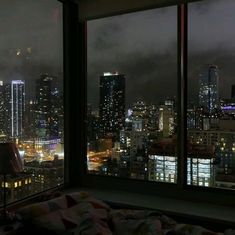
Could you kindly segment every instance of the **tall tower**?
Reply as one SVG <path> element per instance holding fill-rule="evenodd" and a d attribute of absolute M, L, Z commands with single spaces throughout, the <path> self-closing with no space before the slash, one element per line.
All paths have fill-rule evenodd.
<path fill-rule="evenodd" d="M 162 131 L 163 135 L 163 137 L 168 137 L 173 135 L 175 130 L 174 121 L 174 102 L 170 100 L 166 100 L 164 104 L 159 107 L 159 130 Z"/>
<path fill-rule="evenodd" d="M 36 103 L 35 107 L 36 113 L 36 130 L 38 138 L 47 139 L 52 139 L 62 137 L 63 121 L 63 98 L 58 89 L 54 85 L 56 78 L 47 74 L 43 74 L 36 82 Z"/>
<path fill-rule="evenodd" d="M 24 123 L 25 103 L 25 85 L 24 81 L 20 80 L 13 80 L 11 83 L 11 136 L 14 138 L 21 138 L 23 135 Z"/>
<path fill-rule="evenodd" d="M 3 83 L 3 81 L 0 81 L 0 135 L 5 133 L 5 125 L 6 127 L 5 118 L 6 114 L 5 109 L 4 94 L 5 95 Z"/>
<path fill-rule="evenodd" d="M 49 139 L 50 137 L 50 117 L 52 105 L 51 97 L 52 87 L 52 83 L 53 77 L 50 76 L 46 74 L 42 74 L 39 79 L 36 80 L 36 114 L 36 120 L 37 136 L 40 138 L 45 139 Z"/>
<path fill-rule="evenodd" d="M 199 106 L 206 108 L 209 113 L 212 113 L 215 109 L 219 108 L 219 80 L 218 67 L 215 65 L 210 65 L 205 68 L 205 69 L 199 76 Z"/>
<path fill-rule="evenodd" d="M 111 134 L 113 136 L 117 136 L 120 130 L 124 128 L 125 120 L 125 77 L 123 74 L 113 73 L 104 73 L 100 78 L 100 104 L 99 108 L 100 116 L 101 131 L 103 135 Z"/>

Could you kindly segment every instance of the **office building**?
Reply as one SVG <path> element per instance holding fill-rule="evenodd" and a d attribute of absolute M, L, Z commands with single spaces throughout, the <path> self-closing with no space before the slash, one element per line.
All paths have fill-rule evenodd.
<path fill-rule="evenodd" d="M 161 105 L 159 108 L 159 130 L 162 131 L 163 135 L 163 137 L 168 137 L 173 135 L 175 130 L 174 122 L 175 118 L 174 108 L 173 101 L 165 101 L 164 105 Z"/>
<path fill-rule="evenodd" d="M 13 80 L 11 83 L 11 137 L 14 138 L 22 138 L 23 136 L 24 126 L 25 106 L 25 85 L 24 81 L 18 80 Z"/>
<path fill-rule="evenodd" d="M 5 94 L 4 90 L 3 81 L 0 81 L 0 135 L 4 135 L 5 133 L 5 128 L 6 124 L 5 122 L 5 118 L 6 112 L 5 114 L 6 108 L 5 110 L 4 94 Z"/>
<path fill-rule="evenodd" d="M 206 108 L 208 111 L 210 115 L 214 110 L 219 108 L 219 80 L 218 67 L 215 65 L 207 65 L 199 76 L 199 106 Z"/>
<path fill-rule="evenodd" d="M 47 139 L 62 138 L 63 120 L 63 99 L 62 95 L 57 87 L 55 87 L 55 83 L 56 77 L 47 74 L 43 74 L 36 82 L 36 111 L 35 109 L 36 115 L 36 132 L 38 138 Z"/>
<path fill-rule="evenodd" d="M 176 183 L 177 181 L 177 159 L 176 155 L 177 151 L 176 141 L 171 138 L 165 138 L 160 141 L 152 144 L 148 156 L 148 179 L 151 181 L 158 181 L 163 182 Z"/>
<path fill-rule="evenodd" d="M 193 144 L 188 144 L 187 161 L 187 184 L 190 185 L 209 187 L 211 187 L 215 186 L 215 167 L 214 163 L 215 159 L 215 146 L 211 145 Z"/>
<path fill-rule="evenodd" d="M 100 78 L 100 104 L 99 108 L 100 116 L 101 132 L 103 136 L 109 135 L 118 137 L 120 130 L 124 129 L 125 119 L 125 75 L 116 73 L 104 73 Z"/>

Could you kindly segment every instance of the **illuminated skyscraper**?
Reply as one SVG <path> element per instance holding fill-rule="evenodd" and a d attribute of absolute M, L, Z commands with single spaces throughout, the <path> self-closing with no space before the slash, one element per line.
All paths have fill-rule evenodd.
<path fill-rule="evenodd" d="M 209 113 L 212 113 L 215 109 L 219 108 L 219 80 L 218 67 L 215 65 L 210 65 L 205 68 L 205 69 L 199 76 L 199 106 L 205 107 Z"/>
<path fill-rule="evenodd" d="M 104 75 L 100 77 L 100 104 L 99 108 L 100 114 L 100 119 L 101 129 L 102 135 L 112 134 L 113 136 L 117 136 L 120 130 L 124 128 L 125 118 L 125 76 L 121 74 L 115 73 L 104 73 Z"/>
<path fill-rule="evenodd" d="M 50 76 L 46 74 L 45 75 L 41 75 L 39 79 L 36 82 L 36 99 L 37 103 L 36 108 L 37 118 L 36 122 L 37 130 L 37 135 L 39 138 L 46 139 L 44 138 L 49 139 L 50 133 L 49 126 L 50 128 L 50 116 L 52 104 L 51 101 L 52 83 L 53 77 Z"/>
<path fill-rule="evenodd" d="M 159 130 L 163 132 L 163 137 L 168 137 L 173 135 L 175 130 L 174 125 L 174 102 L 170 100 L 166 100 L 164 105 L 161 105 L 159 108 Z"/>
<path fill-rule="evenodd" d="M 14 138 L 21 138 L 23 135 L 24 123 L 25 103 L 25 85 L 24 81 L 20 80 L 13 80 L 11 83 L 11 136 Z"/>
<path fill-rule="evenodd" d="M 5 126 L 6 124 L 4 118 L 6 114 L 5 113 L 5 109 L 4 94 L 4 90 L 3 81 L 0 81 L 0 134 L 4 134 L 5 132 Z"/>
<path fill-rule="evenodd" d="M 47 139 L 59 138 L 62 135 L 61 130 L 63 123 L 61 120 L 61 116 L 63 115 L 63 108 L 62 97 L 58 89 L 56 88 L 54 83 L 56 79 L 56 77 L 47 74 L 43 74 L 36 82 L 36 103 L 35 107 L 36 111 L 36 130 L 38 138 Z"/>

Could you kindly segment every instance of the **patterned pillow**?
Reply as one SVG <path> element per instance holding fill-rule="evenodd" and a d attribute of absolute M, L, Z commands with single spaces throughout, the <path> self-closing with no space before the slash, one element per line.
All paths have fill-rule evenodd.
<path fill-rule="evenodd" d="M 115 210 L 110 213 L 110 215 L 112 222 L 113 228 L 115 232 L 116 235 L 145 235 L 162 234 L 162 228 L 159 213 L 157 212 L 145 210 L 120 209 L 122 210 Z"/>
<path fill-rule="evenodd" d="M 72 204 L 79 203 L 85 201 L 86 201 L 92 204 L 94 208 L 98 208 L 103 209 L 110 210 L 110 207 L 105 203 L 100 200 L 97 199 L 91 196 L 86 192 L 75 192 L 67 194 L 66 195 L 67 200 L 71 200 L 70 201 L 68 204 L 68 205 L 72 203 Z"/>
<path fill-rule="evenodd" d="M 57 198 L 52 199 L 44 202 L 42 202 L 31 204 L 17 210 L 18 218 L 22 219 L 23 220 L 31 220 L 35 218 L 36 217 L 44 215 L 56 210 L 61 209 L 67 208 L 67 201 L 64 195 Z"/>
<path fill-rule="evenodd" d="M 37 217 L 32 220 L 32 224 L 36 227 L 43 228 L 45 228 L 54 232 L 59 233 L 63 233 L 64 231 L 73 229 L 77 227 L 80 222 L 81 218 L 78 214 L 71 212 L 73 211 L 68 211 L 65 209 L 61 209 L 63 210 L 59 210 Z"/>
<path fill-rule="evenodd" d="M 109 230 L 106 222 L 108 219 L 108 212 L 103 209 L 94 209 L 90 203 L 84 201 L 72 207 L 65 209 L 58 210 L 35 218 L 32 222 L 33 225 L 38 228 L 44 228 L 59 234 L 71 234 L 75 233 L 75 229 L 77 234 L 84 234 L 80 231 L 104 231 Z M 109 234 L 107 233 L 99 233 L 102 234 Z"/>

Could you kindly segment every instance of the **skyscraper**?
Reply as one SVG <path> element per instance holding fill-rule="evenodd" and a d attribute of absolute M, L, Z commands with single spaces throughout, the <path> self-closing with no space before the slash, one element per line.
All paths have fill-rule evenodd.
<path fill-rule="evenodd" d="M 25 103 L 25 85 L 24 81 L 20 80 L 13 80 L 11 83 L 11 136 L 14 138 L 21 138 L 23 135 L 24 123 Z"/>
<path fill-rule="evenodd" d="M 36 115 L 36 130 L 38 138 L 47 139 L 59 138 L 62 134 L 59 126 L 60 124 L 62 128 L 62 122 L 60 117 L 63 115 L 63 108 L 62 97 L 58 89 L 54 85 L 56 77 L 51 76 L 47 74 L 43 74 L 36 82 L 36 103 L 35 107 Z"/>
<path fill-rule="evenodd" d="M 102 135 L 110 134 L 114 136 L 118 135 L 120 130 L 124 128 L 125 120 L 125 75 L 116 73 L 104 73 L 100 78 L 100 104 L 99 108 L 100 114 L 100 119 L 101 129 Z"/>
<path fill-rule="evenodd" d="M 5 109 L 4 94 L 5 94 L 4 91 L 3 81 L 0 81 L 0 134 L 4 134 L 5 132 L 5 128 L 6 124 L 4 118 L 5 114 L 6 116 Z"/>
<path fill-rule="evenodd" d="M 164 104 L 159 107 L 159 130 L 162 131 L 163 135 L 163 137 L 168 137 L 173 135 L 175 130 L 174 121 L 174 102 L 170 100 L 166 100 Z"/>
<path fill-rule="evenodd" d="M 40 76 L 40 77 L 36 82 L 36 100 L 37 104 L 36 107 L 37 119 L 36 117 L 37 135 L 38 137 L 44 139 L 49 139 L 50 133 L 49 127 L 50 125 L 50 115 L 52 103 L 51 105 L 51 99 L 52 83 L 53 77 L 50 76 L 46 74 L 44 74 Z"/>
<path fill-rule="evenodd" d="M 219 108 L 219 80 L 218 67 L 215 65 L 208 65 L 204 70 L 199 76 L 199 106 L 205 107 L 209 113 L 212 113 L 215 109 Z"/>

